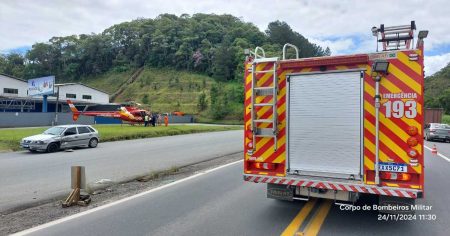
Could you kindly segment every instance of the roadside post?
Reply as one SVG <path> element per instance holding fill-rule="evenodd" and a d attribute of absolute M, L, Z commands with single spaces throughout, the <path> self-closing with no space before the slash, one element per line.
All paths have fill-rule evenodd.
<path fill-rule="evenodd" d="M 42 112 L 47 112 L 48 110 L 48 95 L 43 95 L 43 99 Z"/>
<path fill-rule="evenodd" d="M 85 189 L 86 187 L 85 172 L 85 167 L 83 166 L 72 166 L 71 169 L 71 186 L 72 190 L 69 195 L 66 199 L 62 204 L 62 207 L 68 207 L 74 204 L 85 206 L 91 202 L 90 196 L 88 195 L 81 195 L 81 189 Z"/>
<path fill-rule="evenodd" d="M 58 121 L 59 99 L 59 90 L 61 85 L 59 84 L 55 84 L 56 89 L 57 87 L 56 96 L 56 102 L 55 111 L 54 124 L 55 126 L 58 125 Z"/>

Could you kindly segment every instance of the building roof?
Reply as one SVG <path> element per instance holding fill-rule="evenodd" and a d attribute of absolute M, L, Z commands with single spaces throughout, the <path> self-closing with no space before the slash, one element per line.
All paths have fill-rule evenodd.
<path fill-rule="evenodd" d="M 7 74 L 1 73 L 0 74 L 1 75 L 2 75 L 6 77 L 18 80 L 22 82 L 28 83 L 27 82 L 27 81 L 23 79 L 18 78 Z"/>
<path fill-rule="evenodd" d="M 61 84 L 55 84 L 55 86 L 62 86 L 77 85 L 81 85 L 95 90 L 99 91 L 108 95 L 110 95 L 110 94 L 104 91 L 91 86 L 87 85 L 83 83 L 63 83 Z"/>
<path fill-rule="evenodd" d="M 83 83 L 63 83 L 61 84 L 55 84 L 55 86 L 59 86 L 76 85 L 81 85 L 98 91 L 104 93 L 108 95 L 110 95 L 110 94 L 104 91 L 91 86 L 87 85 Z M 18 80 L 22 82 L 23 82 L 27 83 L 28 81 L 23 79 L 12 76 L 7 74 L 1 73 L 0 74 L 6 77 Z"/>

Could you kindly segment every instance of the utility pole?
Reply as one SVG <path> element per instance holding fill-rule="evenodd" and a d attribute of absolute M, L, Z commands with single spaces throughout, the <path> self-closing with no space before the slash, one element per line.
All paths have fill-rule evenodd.
<path fill-rule="evenodd" d="M 59 101 L 59 91 L 60 85 L 54 85 L 57 87 L 56 100 L 55 115 L 54 120 L 54 124 L 55 126 L 58 125 L 58 117 Z"/>

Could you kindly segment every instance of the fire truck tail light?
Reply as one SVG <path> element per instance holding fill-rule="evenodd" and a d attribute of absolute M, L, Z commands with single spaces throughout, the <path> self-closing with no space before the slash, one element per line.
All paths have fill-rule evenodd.
<path fill-rule="evenodd" d="M 259 162 L 255 162 L 254 164 L 255 168 L 260 169 L 268 170 L 272 170 L 276 169 L 276 165 L 278 164 L 274 163 L 269 163 Z"/>
<path fill-rule="evenodd" d="M 251 149 L 253 148 L 253 143 L 251 140 L 249 143 L 248 141 L 247 147 Z"/>
<path fill-rule="evenodd" d="M 407 132 L 410 136 L 414 136 L 418 134 L 418 128 L 414 126 L 409 126 Z"/>
<path fill-rule="evenodd" d="M 418 154 L 417 150 L 411 148 L 411 150 L 410 148 L 407 152 L 407 155 L 412 158 L 415 158 Z"/>
<path fill-rule="evenodd" d="M 405 181 L 409 181 L 411 179 L 411 175 L 407 173 L 403 173 L 387 172 L 381 172 L 380 175 L 381 178 L 387 180 L 394 180 Z"/>
<path fill-rule="evenodd" d="M 246 127 L 245 134 L 248 139 L 252 139 L 253 137 L 253 136 L 250 125 L 249 125 Z"/>
<path fill-rule="evenodd" d="M 413 147 L 417 145 L 418 143 L 418 142 L 417 138 L 413 137 L 409 137 L 411 138 L 408 138 L 407 143 L 410 147 Z"/>

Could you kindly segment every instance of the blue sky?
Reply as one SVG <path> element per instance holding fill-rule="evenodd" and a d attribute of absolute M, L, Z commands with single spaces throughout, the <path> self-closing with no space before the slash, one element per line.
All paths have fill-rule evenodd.
<path fill-rule="evenodd" d="M 14 53 L 18 53 L 23 55 L 29 50 L 33 47 L 30 46 L 24 46 L 20 47 L 8 49 L 6 49 L 3 51 L 5 54 Z"/>
<path fill-rule="evenodd" d="M 285 21 L 295 30 L 314 42 L 324 47 L 329 46 L 333 54 L 367 53 L 376 51 L 375 40 L 371 35 L 370 28 L 381 24 L 390 25 L 409 24 L 410 20 L 415 20 L 418 30 L 426 29 L 431 30 L 425 42 L 425 69 L 428 75 L 434 73 L 450 62 L 450 36 L 448 29 L 450 2 L 445 0 L 424 1 L 420 0 L 396 1 L 385 0 L 371 1 L 349 0 L 269 0 L 249 1 L 229 0 L 225 1 L 213 0 L 193 1 L 171 0 L 149 0 L 145 1 L 135 0 L 112 0 L 108 1 L 94 0 L 45 0 L 23 1 L 6 0 L 0 2 L 0 31 L 2 35 L 0 39 L 0 54 L 13 51 L 23 52 L 36 42 L 44 42 L 54 36 L 63 36 L 86 33 L 99 33 L 109 26 L 141 17 L 152 18 L 164 13 L 180 15 L 184 13 L 190 14 L 201 13 L 230 14 L 237 16 L 247 22 L 252 22 L 263 31 L 269 22 L 277 20 Z"/>

